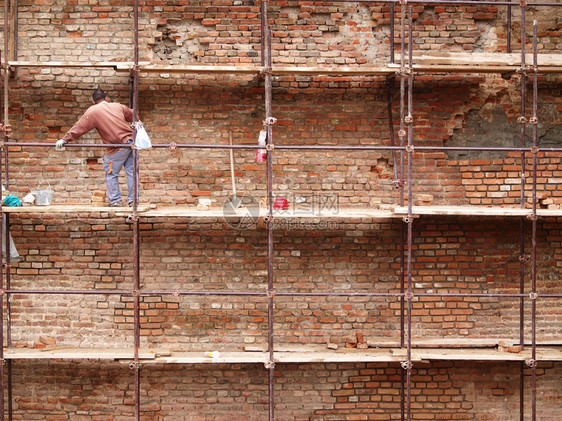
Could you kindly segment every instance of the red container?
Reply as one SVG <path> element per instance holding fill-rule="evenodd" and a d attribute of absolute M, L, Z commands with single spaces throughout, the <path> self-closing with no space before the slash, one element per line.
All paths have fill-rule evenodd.
<path fill-rule="evenodd" d="M 256 162 L 265 162 L 267 157 L 267 151 L 264 149 L 258 149 L 256 152 L 256 159 L 255 157 Z"/>
<path fill-rule="evenodd" d="M 289 204 L 287 200 L 283 197 L 279 197 L 275 199 L 273 207 L 276 210 L 286 210 L 289 208 Z"/>

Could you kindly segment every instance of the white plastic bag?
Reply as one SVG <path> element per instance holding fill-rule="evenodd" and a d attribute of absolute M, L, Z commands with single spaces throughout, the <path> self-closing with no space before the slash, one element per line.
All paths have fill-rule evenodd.
<path fill-rule="evenodd" d="M 148 149 L 152 147 L 151 141 L 141 121 L 137 121 L 136 124 L 136 133 L 135 144 L 137 148 L 137 149 L 141 150 L 142 149 Z"/>

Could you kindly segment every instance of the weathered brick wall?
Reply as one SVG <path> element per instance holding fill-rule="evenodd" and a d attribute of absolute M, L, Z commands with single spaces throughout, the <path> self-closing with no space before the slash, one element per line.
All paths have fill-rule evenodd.
<path fill-rule="evenodd" d="M 91 213 L 66 217 L 12 216 L 12 233 L 23 259 L 12 267 L 13 288 L 130 289 L 132 284 L 132 232 L 124 220 Z M 275 236 L 275 287 L 285 291 L 399 291 L 399 223 L 392 221 L 337 223 L 281 228 Z M 240 232 L 217 220 L 196 221 L 141 220 L 142 288 L 150 289 L 266 290 L 266 232 L 254 228 Z M 239 75 L 144 75 L 140 88 L 140 114 L 155 143 L 227 143 L 230 130 L 235 144 L 255 143 L 265 114 L 263 79 Z M 274 141 L 281 144 L 332 145 L 390 144 L 384 79 L 369 77 L 275 76 L 273 86 Z M 414 283 L 416 292 L 519 292 L 519 221 L 491 219 L 477 221 L 444 218 L 414 222 Z M 140 59 L 166 64 L 257 65 L 261 62 L 259 2 L 154 1 L 140 7 Z M 414 144 L 433 146 L 520 146 L 520 76 L 416 75 L 414 90 Z M 289 1 L 269 3 L 274 65 L 382 65 L 389 61 L 390 6 L 350 3 L 331 4 Z M 19 1 L 19 59 L 33 61 L 132 61 L 132 1 L 26 1 Z M 399 419 L 399 366 L 384 364 L 281 364 L 276 372 L 277 415 L 283 420 Z M 14 420 L 130 420 L 134 398 L 132 373 L 126 365 L 100 363 L 15 361 Z M 265 419 L 267 415 L 267 376 L 261 365 L 175 366 L 143 367 L 143 420 Z M 141 345 L 186 349 L 241 349 L 245 344 L 266 344 L 266 299 L 156 296 L 141 299 Z M 108 69 L 20 69 L 10 79 L 10 117 L 15 141 L 52 142 L 61 137 L 89 106 L 92 90 L 102 86 L 114 101 L 129 103 L 128 74 Z M 296 202 L 297 197 L 363 207 L 398 203 L 391 152 L 274 152 L 274 190 Z M 13 344 L 20 347 L 42 347 L 54 340 L 58 346 L 131 347 L 133 306 L 130 297 L 14 295 L 12 299 Z M 435 363 L 414 368 L 413 419 L 518 420 L 518 364 Z M 413 179 L 415 195 L 432 194 L 434 205 L 520 205 L 520 153 L 415 152 Z M 275 325 L 276 344 L 342 344 L 359 332 L 369 336 L 399 337 L 399 301 L 391 299 L 276 297 Z M 231 192 L 227 152 L 155 149 L 141 154 L 141 203 L 195 204 L 199 197 L 211 197 L 219 206 Z M 105 190 L 100 149 L 56 151 L 12 147 L 10 151 L 10 189 L 20 196 L 44 182 L 55 190 L 55 203 L 89 203 L 95 190 Z M 505 52 L 506 8 L 486 6 L 434 7 L 414 6 L 415 50 Z M 518 338 L 518 300 L 418 298 L 413 305 L 413 339 L 430 336 Z M 561 219 L 538 221 L 538 292 L 559 292 L 562 267 Z M 560 76 L 539 77 L 539 140 L 541 146 L 560 147 Z M 540 152 L 538 186 L 540 207 L 562 205 L 561 154 Z M 254 163 L 254 151 L 234 151 L 238 193 L 265 197 L 265 165 Z M 540 364 L 538 419 L 558 420 L 560 364 Z M 558 52 L 562 46 L 560 20 L 550 10 L 529 8 L 527 35 L 533 18 L 538 19 L 540 52 Z M 561 339 L 561 307 L 558 300 L 538 300 L 537 340 Z M 513 49 L 518 52 L 520 11 L 514 7 Z M 391 88 L 396 131 L 399 118 L 398 83 Z M 97 134 L 90 132 L 80 142 L 99 142 Z M 530 265 L 526 264 L 526 282 L 529 289 Z M 532 141 L 530 127 L 526 134 L 526 145 Z M 527 181 L 531 161 L 527 155 Z"/>
<path fill-rule="evenodd" d="M 400 368 L 398 364 L 352 363 L 331 364 L 281 364 L 276 379 L 276 420 L 387 420 L 400 419 Z M 165 420 L 267 420 L 267 373 L 260 365 L 243 365 L 196 365 L 192 366 L 150 365 L 143 368 L 141 376 L 141 419 L 148 421 Z M 13 368 L 14 376 L 14 420 L 91 420 L 108 419 L 123 421 L 131 419 L 134 407 L 132 371 L 123 363 L 93 363 L 87 366 L 73 362 L 15 362 Z M 414 369 L 412 376 L 412 420 L 519 420 L 519 363 L 503 363 L 443 362 L 424 365 Z M 538 406 L 537 419 L 555 421 L 558 417 L 560 363 L 548 363 L 537 370 L 537 394 L 544 397 Z M 526 372 L 525 381 L 529 387 L 530 373 Z M 527 415 L 530 405 L 525 405 Z"/>
<path fill-rule="evenodd" d="M 177 142 L 228 143 L 228 131 L 233 132 L 234 143 L 255 143 L 264 117 L 263 81 L 259 77 L 225 76 L 162 75 L 141 80 L 140 113 L 155 143 Z M 275 142 L 282 144 L 389 144 L 384 79 L 367 77 L 281 76 L 274 78 L 273 114 L 280 120 L 274 130 Z M 414 90 L 415 143 L 419 145 L 520 146 L 517 118 L 520 114 L 519 75 L 505 81 L 498 76 L 429 76 L 417 75 Z M 327 5 L 305 5 L 289 2 L 270 5 L 270 21 L 273 33 L 274 63 L 307 65 L 324 64 L 370 65 L 389 61 L 389 6 L 359 4 Z M 141 8 L 141 58 L 169 63 L 243 64 L 260 62 L 259 29 L 259 6 L 243 3 L 231 9 L 226 2 L 209 8 L 207 4 L 165 2 Z M 95 5 L 63 3 L 55 0 L 21 5 L 19 59 L 32 61 L 67 60 L 96 62 L 132 60 L 130 4 L 117 2 Z M 89 105 L 92 89 L 104 86 L 112 100 L 128 104 L 128 74 L 107 70 L 79 69 L 20 69 L 11 82 L 11 116 L 15 140 L 52 142 L 61 137 Z M 393 156 L 388 152 L 350 153 L 319 152 L 304 154 L 285 151 L 275 153 L 275 190 L 280 194 L 300 194 L 320 190 L 339 195 L 343 203 L 365 206 L 395 203 Z M 489 155 L 416 153 L 414 160 L 414 191 L 433 194 L 435 204 L 498 204 L 518 206 L 519 156 L 502 153 Z M 141 168 L 142 202 L 192 204 L 201 195 L 211 195 L 219 205 L 230 192 L 228 154 L 220 151 L 180 151 L 156 150 L 144 153 Z M 56 191 L 55 201 L 89 203 L 92 190 L 104 190 L 100 160 L 102 150 L 74 150 L 56 154 L 52 149 L 36 150 L 12 148 L 12 189 L 22 194 L 36 187 L 38 178 L 51 183 Z M 496 7 L 414 7 L 416 49 L 503 51 L 505 47 L 504 13 Z M 560 132 L 560 80 L 555 76 L 539 77 L 539 139 L 542 146 L 557 146 Z M 239 190 L 263 197 L 265 166 L 255 164 L 252 151 L 236 151 L 235 156 Z M 560 46 L 560 24 L 542 10 L 528 12 L 539 20 L 539 51 L 553 51 Z M 560 206 L 560 156 L 549 154 L 547 172 L 539 174 L 539 189 Z M 398 85 L 392 91 L 395 119 L 398 125 Z M 499 180 L 479 184 L 479 173 Z M 96 142 L 96 133 L 83 136 L 82 142 Z M 514 48 L 518 48 L 518 30 L 514 28 Z"/>
<path fill-rule="evenodd" d="M 219 220 L 199 224 L 180 219 L 175 222 L 143 220 L 141 230 L 141 284 L 145 291 L 265 291 L 267 275 L 267 249 L 266 232 L 254 226 L 247 230 L 237 230 Z M 275 235 L 274 278 L 276 290 L 288 292 L 400 292 L 400 224 L 391 221 L 352 224 L 335 221 L 329 228 L 313 224 L 280 231 Z M 83 214 L 83 219 L 69 219 L 64 226 L 59 218 L 12 218 L 12 232 L 23 260 L 13 267 L 12 286 L 17 289 L 104 289 L 130 290 L 132 286 L 132 252 L 130 226 L 121 218 L 101 219 Z M 519 293 L 519 221 L 491 218 L 477 222 L 449 218 L 415 221 L 413 237 L 413 286 L 415 292 L 482 293 Z M 198 349 L 212 343 L 223 349 L 241 350 L 244 345 L 267 343 L 267 298 L 229 297 L 181 297 L 167 296 L 142 297 L 141 325 L 143 340 L 150 345 L 184 349 Z M 35 346 L 43 335 L 51 336 L 61 345 L 127 346 L 130 342 L 133 314 L 131 297 L 70 297 L 33 295 L 24 297 L 17 295 L 12 299 L 14 338 L 20 345 Z M 393 298 L 339 297 L 276 297 L 274 325 L 278 343 L 317 344 L 354 342 L 357 331 L 369 337 L 399 337 L 399 302 Z M 419 297 L 413 304 L 413 338 L 449 336 L 519 338 L 518 299 Z M 561 274 L 559 254 L 561 225 L 559 220 L 549 219 L 539 222 L 537 242 L 537 289 L 543 293 L 558 293 Z M 537 324 L 538 340 L 561 339 L 562 331 L 557 319 L 562 314 L 562 307 L 557 300 L 545 299 L 539 302 Z M 526 290 L 530 289 L 530 262 L 525 265 Z M 525 241 L 530 244 L 530 228 L 527 224 Z"/>

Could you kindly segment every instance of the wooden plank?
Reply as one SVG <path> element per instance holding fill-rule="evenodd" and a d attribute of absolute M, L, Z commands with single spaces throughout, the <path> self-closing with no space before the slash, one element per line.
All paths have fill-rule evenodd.
<path fill-rule="evenodd" d="M 134 353 L 132 349 L 93 349 L 75 348 L 60 347 L 52 349 L 42 349 L 12 348 L 6 349 L 4 354 L 6 359 L 108 359 L 112 360 L 121 359 L 134 359 Z M 139 358 L 144 359 L 151 359 L 155 358 L 154 351 L 148 350 L 141 350 L 139 353 Z"/>
<path fill-rule="evenodd" d="M 17 68 L 23 68 L 27 67 L 30 68 L 111 68 L 116 70 L 118 69 L 123 70 L 132 68 L 134 63 L 130 62 L 72 62 L 64 61 L 42 62 L 16 61 L 9 61 L 8 63 L 10 67 Z"/>
<path fill-rule="evenodd" d="M 196 74 L 259 74 L 261 70 L 261 67 L 255 66 L 228 66 L 206 65 L 168 65 L 147 64 L 138 66 L 141 72 L 152 73 L 173 73 Z M 116 70 L 129 70 L 126 66 L 122 68 L 118 66 Z"/>
<path fill-rule="evenodd" d="M 413 53 L 412 63 L 422 65 L 436 65 L 475 66 L 520 66 L 521 62 L 521 53 L 484 53 L 476 52 L 472 53 L 462 52 L 425 51 L 423 52 L 417 52 Z M 562 54 L 548 54 L 538 53 L 537 58 L 538 66 L 562 66 Z M 525 57 L 526 65 L 533 64 L 533 54 L 527 53 Z"/>
<path fill-rule="evenodd" d="M 58 204 L 60 205 L 37 206 L 24 206 L 14 207 L 2 206 L 2 213 L 21 214 L 32 214 L 39 213 L 58 214 L 62 213 L 99 212 L 119 213 L 119 216 L 125 216 L 133 212 L 131 207 L 116 207 L 87 205 L 64 204 Z M 150 210 L 150 205 L 143 205 L 138 207 L 139 212 Z"/>
<path fill-rule="evenodd" d="M 413 214 L 418 215 L 447 215 L 470 216 L 492 216 L 515 217 L 529 216 L 533 214 L 531 209 L 493 207 L 473 206 L 413 206 L 412 209 Z M 562 216 L 562 209 L 555 210 L 547 209 L 537 209 L 537 216 Z M 397 215 L 407 215 L 408 211 L 408 207 L 394 207 L 393 212 Z"/>
<path fill-rule="evenodd" d="M 250 353 L 244 352 L 220 352 L 220 356 L 217 358 L 212 358 L 206 355 L 204 351 L 188 351 L 184 352 L 174 351 L 168 356 L 159 356 L 155 359 L 143 361 L 143 364 L 157 363 L 161 364 L 235 364 L 248 363 L 253 364 L 258 363 L 262 364 L 269 360 L 269 354 L 264 352 L 254 352 Z"/>
<path fill-rule="evenodd" d="M 351 67 L 344 66 L 324 67 L 298 67 L 294 66 L 280 67 L 275 67 L 271 70 L 273 75 L 328 75 L 339 76 L 354 75 L 367 76 L 371 75 L 375 76 L 380 75 L 388 75 L 396 72 L 396 68 L 391 68 L 385 65 L 373 66 Z"/>

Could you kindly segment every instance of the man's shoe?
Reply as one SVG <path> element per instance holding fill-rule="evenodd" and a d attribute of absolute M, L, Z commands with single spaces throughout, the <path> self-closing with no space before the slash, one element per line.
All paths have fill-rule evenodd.
<path fill-rule="evenodd" d="M 108 205 L 111 207 L 123 207 L 123 202 L 121 201 L 117 202 L 111 203 Z"/>
<path fill-rule="evenodd" d="M 128 202 L 128 206 L 131 207 L 133 207 L 133 202 Z"/>

